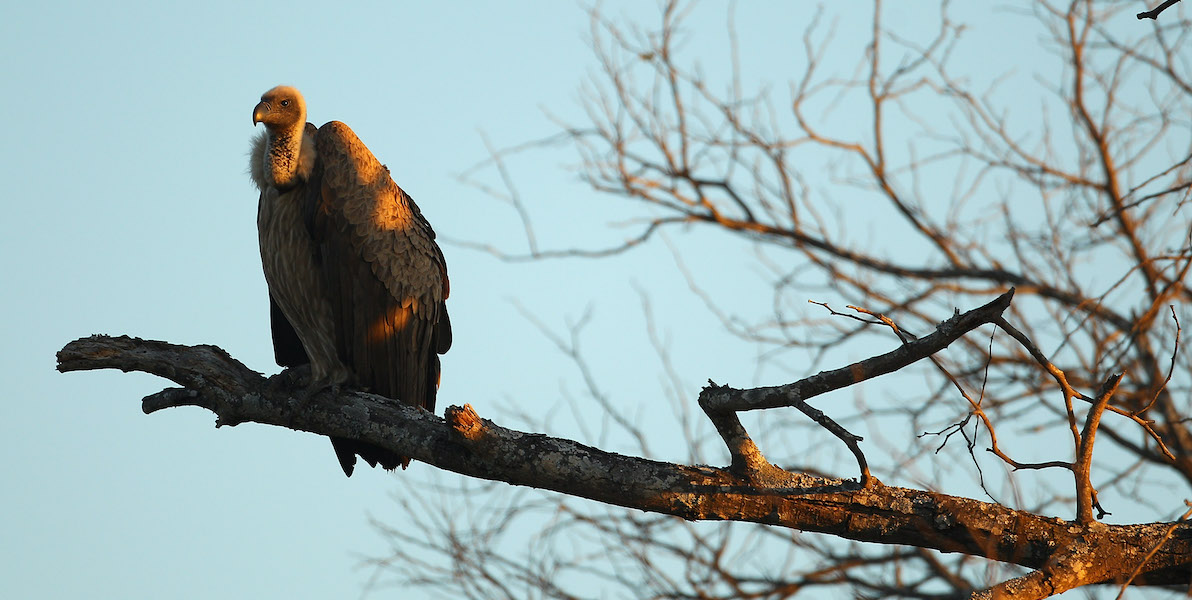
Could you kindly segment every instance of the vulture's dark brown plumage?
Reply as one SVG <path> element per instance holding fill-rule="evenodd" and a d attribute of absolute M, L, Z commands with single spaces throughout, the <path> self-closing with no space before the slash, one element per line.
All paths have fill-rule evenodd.
<path fill-rule="evenodd" d="M 269 291 L 275 358 L 285 368 L 310 363 L 312 386 L 350 385 L 433 411 L 440 373 L 439 354 L 445 353 L 451 345 L 451 330 L 445 304 L 449 289 L 445 262 L 432 229 L 411 198 L 394 183 L 388 171 L 345 124 L 334 121 L 317 128 L 306 122 L 305 101 L 295 88 L 280 86 L 267 91 L 254 109 L 253 122 L 265 124 L 265 131 L 254 140 L 249 170 L 260 191 L 258 225 L 262 262 Z M 331 438 L 344 473 L 351 476 L 357 453 L 371 465 L 391 469 L 408 464 L 408 458 L 353 440 Z"/>

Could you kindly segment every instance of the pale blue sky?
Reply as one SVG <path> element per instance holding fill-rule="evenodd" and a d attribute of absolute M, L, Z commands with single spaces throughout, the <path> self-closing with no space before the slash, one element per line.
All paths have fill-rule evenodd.
<path fill-rule="evenodd" d="M 293 84 L 306 94 L 311 122 L 346 121 L 420 204 L 441 237 L 493 242 L 513 251 L 524 249 L 521 227 L 511 211 L 455 178 L 487 155 L 481 131 L 498 147 L 540 138 L 558 130 L 543 111 L 582 123 L 578 88 L 596 66 L 587 41 L 588 15 L 572 2 L 440 2 L 78 3 L 9 2 L 0 9 L 0 111 L 8 122 L 0 143 L 0 171 L 6 184 L 0 253 L 0 390 L 0 479 L 7 486 L 0 507 L 0 596 L 11 598 L 344 598 L 358 596 L 369 574 L 360 557 L 384 552 L 384 543 L 366 521 L 370 515 L 399 527 L 403 516 L 389 497 L 426 465 L 395 476 L 365 469 L 345 480 L 325 438 L 251 424 L 215 430 L 212 414 L 196 409 L 142 415 L 138 399 L 168 384 L 148 375 L 111 372 L 56 374 L 53 353 L 69 340 L 97 332 L 220 346 L 254 369 L 274 373 L 255 229 L 256 196 L 245 172 L 252 110 L 260 93 L 276 84 Z M 445 360 L 440 405 L 471 403 L 485 417 L 514 406 L 530 415 L 556 408 L 564 389 L 579 395 L 574 370 L 515 308 L 515 300 L 557 329 L 594 307 L 596 324 L 585 342 L 615 399 L 668 415 L 635 286 L 646 288 L 691 393 L 706 379 L 748 385 L 755 376 L 753 349 L 732 342 L 688 289 L 664 244 L 608 260 L 507 264 L 472 250 L 445 244 L 451 279 L 455 345 Z M 561 148 L 512 160 L 519 191 L 534 204 L 542 246 L 593 245 L 619 239 L 617 201 L 596 196 L 575 179 L 573 152 Z M 738 11 L 738 22 L 755 77 L 798 68 L 811 3 L 791 2 Z M 682 247 L 741 313 L 766 309 L 769 297 L 748 249 L 729 251 L 716 239 Z M 723 59 L 725 4 L 710 1 L 690 21 L 702 33 L 689 44 Z M 653 2 L 605 2 L 606 11 L 655 23 Z M 845 17 L 838 27 L 842 41 L 862 48 L 867 26 Z M 686 456 L 674 433 L 659 432 L 658 455 L 673 460 Z M 1027 60 L 1034 38 L 1005 45 L 998 61 Z M 933 21 L 934 10 L 891 14 L 891 20 Z M 575 424 L 560 416 L 552 435 L 579 435 Z M 1014 36 L 1012 28 L 998 28 L 982 37 Z M 832 68 L 853 69 L 857 55 Z M 704 65 L 713 72 L 725 64 L 709 58 Z"/>
<path fill-rule="evenodd" d="M 541 137 L 556 130 L 541 109 L 577 116 L 577 87 L 594 64 L 586 44 L 587 14 L 571 2 L 513 3 L 88 3 L 6 3 L 0 10 L 0 105 L 10 124 L 0 148 L 7 214 L 1 239 L 0 352 L 5 391 L 0 416 L 1 478 L 8 488 L 0 505 L 0 596 L 15 598 L 355 597 L 370 573 L 358 567 L 362 555 L 384 551 L 384 543 L 366 522 L 369 514 L 400 526 L 402 516 L 388 495 L 408 478 L 365 469 L 346 480 L 324 438 L 253 425 L 215 430 L 212 415 L 193 409 L 143 416 L 138 399 L 168 383 L 146 375 L 105 372 L 59 375 L 53 369 L 55 351 L 70 339 L 95 333 L 127 334 L 182 343 L 216 343 L 256 370 L 274 373 L 255 230 L 256 197 L 245 171 L 252 109 L 263 90 L 284 82 L 305 92 L 311 121 L 343 120 L 351 125 L 416 199 L 441 236 L 499 242 L 521 250 L 521 227 L 508 210 L 455 180 L 457 174 L 487 157 L 481 131 L 499 146 Z M 512 305 L 514 298 L 555 326 L 595 301 L 599 317 L 625 313 L 631 326 L 619 354 L 641 353 L 648 347 L 631 281 L 669 276 L 665 251 L 606 263 L 580 262 L 509 266 L 476 252 L 447 246 L 456 344 L 447 358 L 440 406 L 470 402 L 487 416 L 501 403 L 517 403 L 528 412 L 554 404 L 569 367 Z M 538 154 L 541 164 L 519 164 L 519 186 L 527 196 L 579 207 L 587 193 L 563 167 L 574 157 Z M 577 222 L 572 231 L 542 241 L 560 243 L 589 236 Z M 655 379 L 644 369 L 632 384 Z"/>

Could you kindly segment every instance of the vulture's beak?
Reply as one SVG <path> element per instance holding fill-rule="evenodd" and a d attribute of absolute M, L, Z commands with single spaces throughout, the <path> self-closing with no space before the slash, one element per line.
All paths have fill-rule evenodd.
<path fill-rule="evenodd" d="M 255 106 L 253 113 L 253 122 L 254 126 L 258 123 L 262 122 L 270 110 L 270 105 L 266 102 L 262 101 Z"/>

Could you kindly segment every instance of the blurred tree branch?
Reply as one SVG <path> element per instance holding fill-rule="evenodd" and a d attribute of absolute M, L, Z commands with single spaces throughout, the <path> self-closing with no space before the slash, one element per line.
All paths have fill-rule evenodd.
<path fill-rule="evenodd" d="M 585 120 L 558 120 L 560 133 L 544 141 L 491 150 L 491 158 L 464 176 L 470 183 L 497 164 L 510 196 L 512 173 L 503 166 L 515 156 L 571 139 L 581 178 L 609 208 L 630 231 L 604 246 L 555 245 L 527 229 L 528 255 L 481 242 L 467 243 L 509 261 L 607 257 L 640 249 L 663 236 L 690 288 L 732 335 L 759 348 L 760 366 L 797 372 L 829 355 L 868 344 L 882 325 L 907 345 L 936 323 L 939 308 L 978 303 L 1014 287 L 1016 299 L 985 344 L 968 335 L 915 374 L 924 377 L 922 389 L 884 392 L 892 398 L 858 400 L 856 414 L 825 417 L 839 439 L 883 444 L 890 456 L 856 454 L 863 473 L 948 490 L 958 487 L 957 473 L 970 474 L 986 495 L 1005 494 L 1037 514 L 1067 513 L 1083 524 L 1107 516 L 1103 499 L 1175 518 L 1171 504 L 1192 486 L 1192 360 L 1179 350 L 1180 322 L 1188 316 L 1192 240 L 1186 207 L 1192 195 L 1192 66 L 1188 46 L 1192 25 L 1173 1 L 1138 16 L 1165 17 L 1140 31 L 1123 3 L 1094 0 L 977 4 L 939 3 L 938 14 L 874 1 L 869 22 L 861 5 L 822 6 L 788 28 L 803 31 L 792 72 L 770 69 L 784 61 L 769 53 L 750 63 L 746 48 L 763 34 L 737 35 L 736 13 L 767 11 L 737 3 L 728 9 L 726 47 L 690 16 L 706 8 L 693 2 L 661 1 L 658 22 L 643 26 L 591 8 L 591 40 L 598 72 L 581 90 Z M 816 583 L 865 597 L 961 597 L 984 586 L 999 594 L 1046 587 L 1047 569 L 1011 578 L 980 563 L 913 552 L 780 540 L 767 548 L 798 548 L 815 566 L 777 561 L 768 572 L 741 542 L 676 527 L 666 528 L 611 511 L 601 517 L 621 525 L 596 528 L 576 517 L 566 531 L 592 534 L 660 597 L 788 597 L 807 587 L 812 573 L 832 573 Z M 715 238 L 751 249 L 773 290 L 770 310 L 742 314 L 742 296 L 700 284 L 715 279 L 718 265 L 686 255 L 679 247 Z M 768 416 L 749 436 L 730 418 L 714 430 L 734 449 L 734 464 L 766 465 L 751 454 L 757 448 L 783 448 L 808 471 L 827 467 L 802 457 L 816 447 L 793 420 Z M 806 301 L 825 297 L 875 319 L 830 311 L 831 320 L 806 313 Z M 1037 44 L 1028 64 L 992 60 L 1004 49 Z M 534 199 L 518 196 L 518 213 L 529 228 L 537 211 Z M 1018 16 L 1014 28 L 988 21 L 1000 11 Z M 700 61 L 720 52 L 728 69 L 709 69 Z M 627 540 L 649 537 L 661 539 L 625 552 Z M 676 557 L 685 567 L 661 567 L 654 556 Z M 1001 32 L 970 42 L 973 30 Z M 907 440 L 905 430 L 937 432 Z M 572 356 L 588 378 L 596 370 Z M 860 57 L 852 71 L 839 57 Z"/>

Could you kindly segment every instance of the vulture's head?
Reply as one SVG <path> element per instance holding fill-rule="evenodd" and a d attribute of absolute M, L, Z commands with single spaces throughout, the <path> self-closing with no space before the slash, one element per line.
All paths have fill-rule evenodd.
<path fill-rule="evenodd" d="M 306 114 L 304 99 L 298 90 L 289 86 L 277 86 L 264 93 L 259 103 L 255 106 L 253 114 L 253 124 L 262 123 L 271 131 L 289 130 L 295 128 L 301 128 L 305 126 Z"/>

